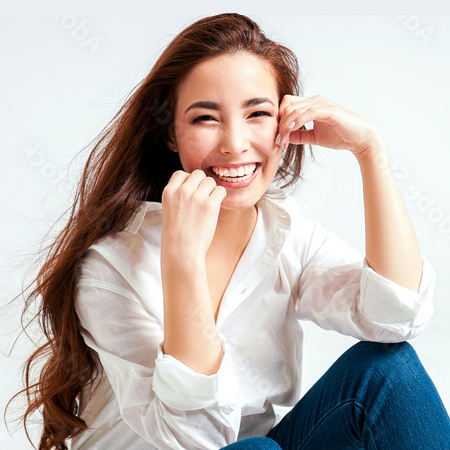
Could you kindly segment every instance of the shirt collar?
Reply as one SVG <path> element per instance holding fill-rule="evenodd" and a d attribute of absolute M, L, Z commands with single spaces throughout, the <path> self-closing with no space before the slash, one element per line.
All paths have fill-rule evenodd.
<path fill-rule="evenodd" d="M 138 234 L 137 233 L 143 221 L 150 204 L 152 203 L 146 201 L 142 201 L 140 205 L 137 209 L 131 221 L 128 226 L 125 227 L 124 231 L 134 234 Z"/>
<path fill-rule="evenodd" d="M 286 228 L 290 228 L 291 219 L 289 213 L 282 205 L 288 198 L 285 192 L 280 188 L 271 185 L 264 195 L 259 201 L 258 203 L 268 208 Z M 137 234 L 144 219 L 147 211 L 162 209 L 162 203 L 156 202 L 142 201 L 135 213 L 130 223 L 125 227 L 124 231 L 134 234 Z"/>

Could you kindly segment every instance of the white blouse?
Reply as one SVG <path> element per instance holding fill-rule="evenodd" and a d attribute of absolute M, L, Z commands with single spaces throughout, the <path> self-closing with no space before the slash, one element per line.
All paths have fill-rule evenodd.
<path fill-rule="evenodd" d="M 85 343 L 97 352 L 104 371 L 96 390 L 86 388 L 79 412 L 90 428 L 72 441 L 72 449 L 163 449 L 214 450 L 248 436 L 264 436 L 299 401 L 302 369 L 302 320 L 309 320 L 324 328 L 365 340 L 384 342 L 397 342 L 412 338 L 422 332 L 433 312 L 432 299 L 436 274 L 428 260 L 423 256 L 423 270 L 419 294 L 379 275 L 368 266 L 365 258 L 336 235 L 324 229 L 319 222 L 305 217 L 296 201 L 278 189 L 271 189 L 257 204 L 258 216 L 255 230 L 235 270 L 221 302 L 216 326 L 223 345 L 225 356 L 217 373 L 209 376 L 197 373 L 173 357 L 162 353 L 161 346 L 164 338 L 163 321 L 163 300 L 160 267 L 160 239 L 162 227 L 162 205 L 155 202 L 144 202 L 131 223 L 125 230 L 92 246 L 83 258 L 76 298 L 76 309 Z M 193 326 L 203 326 L 194 310 L 191 317 Z"/>

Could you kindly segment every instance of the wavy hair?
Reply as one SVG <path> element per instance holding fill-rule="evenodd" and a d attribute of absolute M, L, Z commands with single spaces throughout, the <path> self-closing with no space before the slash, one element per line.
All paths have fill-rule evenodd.
<path fill-rule="evenodd" d="M 88 429 L 85 421 L 77 415 L 77 405 L 85 386 L 94 382 L 101 368 L 96 353 L 86 345 L 79 331 L 79 324 L 74 305 L 80 261 L 89 247 L 99 239 L 123 230 L 132 219 L 140 201 L 161 201 L 162 192 L 173 172 L 182 168 L 178 155 L 168 149 L 166 143 L 173 132 L 173 122 L 178 87 L 194 67 L 199 63 L 220 55 L 247 52 L 269 63 L 277 86 L 280 99 L 286 94 L 302 95 L 297 58 L 290 49 L 267 38 L 256 23 L 246 16 L 235 14 L 221 14 L 200 19 L 186 28 L 169 43 L 147 76 L 133 89 L 121 108 L 91 144 L 92 148 L 79 181 L 67 222 L 45 253 L 45 260 L 32 284 L 32 292 L 26 296 L 24 314 L 33 305 L 38 307 L 37 320 L 45 337 L 45 343 L 34 351 L 24 365 L 25 388 L 13 397 L 8 404 L 20 394 L 26 394 L 28 406 L 21 419 L 27 433 L 27 422 L 33 413 L 40 412 L 43 417 L 43 427 L 39 445 L 39 450 L 68 449 L 67 440 Z M 300 178 L 305 149 L 303 145 L 290 145 L 284 152 L 275 179 L 281 181 L 284 187 L 292 185 Z M 34 381 L 32 375 L 37 366 L 38 375 Z"/>

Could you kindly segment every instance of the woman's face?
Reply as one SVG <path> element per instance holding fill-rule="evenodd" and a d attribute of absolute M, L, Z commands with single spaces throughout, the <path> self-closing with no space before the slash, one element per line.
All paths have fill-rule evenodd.
<path fill-rule="evenodd" d="M 223 209 L 245 209 L 253 206 L 263 195 L 275 176 L 281 157 L 281 151 L 275 143 L 278 126 L 278 109 L 279 99 L 275 80 L 271 73 L 269 65 L 249 53 L 239 53 L 232 55 L 223 55 L 198 64 L 190 73 L 179 88 L 175 116 L 175 141 L 168 145 L 178 153 L 184 170 L 189 173 L 196 169 L 201 169 L 227 190 L 227 196 L 222 204 Z"/>

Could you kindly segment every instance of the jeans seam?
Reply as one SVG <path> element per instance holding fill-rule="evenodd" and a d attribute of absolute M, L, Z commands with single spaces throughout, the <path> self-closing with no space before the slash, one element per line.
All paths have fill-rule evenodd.
<path fill-rule="evenodd" d="M 360 408 L 365 412 L 364 408 L 363 408 L 359 405 L 358 405 L 356 401 L 350 399 L 338 404 L 326 413 L 318 422 L 308 434 L 305 439 L 300 445 L 297 450 L 301 450 L 307 443 L 310 438 L 315 431 L 328 417 L 330 415 L 336 410 L 341 407 L 349 403 L 354 403 L 355 405 L 356 406 Z"/>
<path fill-rule="evenodd" d="M 378 446 L 376 444 L 371 428 L 367 427 L 367 429 L 370 435 L 371 444 L 375 450 L 378 450 Z M 355 401 L 355 406 L 361 410 L 362 410 L 366 418 L 368 415 L 368 414 L 363 406 L 362 406 Z"/>

